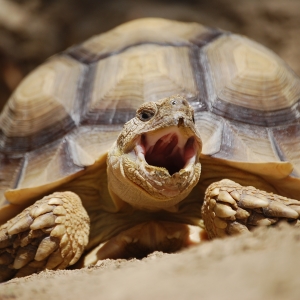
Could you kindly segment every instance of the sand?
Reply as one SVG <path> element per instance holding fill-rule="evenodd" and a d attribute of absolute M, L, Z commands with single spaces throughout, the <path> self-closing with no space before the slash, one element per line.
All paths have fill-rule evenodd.
<path fill-rule="evenodd" d="M 253 233 L 206 242 L 174 254 L 168 254 L 156 252 L 141 260 L 107 260 L 101 261 L 95 266 L 78 270 L 46 271 L 23 278 L 14 279 L 0 285 L 0 299 L 48 299 L 87 299 L 91 300 L 98 299 L 207 299 L 300 299 L 300 278 L 298 274 L 300 269 L 300 233 L 299 228 L 292 228 L 285 225 L 278 228 L 261 228 Z"/>

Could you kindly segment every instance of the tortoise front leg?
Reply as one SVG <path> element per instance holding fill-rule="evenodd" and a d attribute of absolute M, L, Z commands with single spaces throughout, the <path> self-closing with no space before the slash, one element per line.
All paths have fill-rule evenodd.
<path fill-rule="evenodd" d="M 80 198 L 75 194 L 71 192 L 57 192 L 43 198 L 24 210 L 18 215 L 0 227 L 0 282 L 16 277 L 26 276 L 44 269 L 63 269 L 70 265 L 74 264 L 79 259 L 85 248 L 88 242 L 89 228 L 89 218 L 81 203 Z"/>
<path fill-rule="evenodd" d="M 293 224 L 298 224 L 298 220 L 300 212 L 300 201 L 259 190 L 251 186 L 246 187 L 227 179 L 211 184 L 206 190 L 204 203 L 202 207 L 202 216 L 209 238 L 221 237 L 238 233 L 247 232 L 257 226 L 263 226 L 274 225 L 283 220 Z"/>

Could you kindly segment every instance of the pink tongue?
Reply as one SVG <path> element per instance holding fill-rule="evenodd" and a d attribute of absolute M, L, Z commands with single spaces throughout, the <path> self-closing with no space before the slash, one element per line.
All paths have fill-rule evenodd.
<path fill-rule="evenodd" d="M 178 142 L 178 138 L 176 134 L 167 134 L 159 139 L 154 146 L 152 150 L 150 149 L 151 155 L 160 155 L 165 157 L 170 155 L 177 144 Z"/>
<path fill-rule="evenodd" d="M 179 171 L 183 167 L 185 163 L 184 159 L 180 153 L 179 147 L 174 152 L 173 150 L 177 145 L 178 141 L 178 137 L 175 133 L 173 134 L 170 133 L 162 137 L 157 141 L 155 145 L 149 148 L 145 156 L 145 158 L 148 164 L 159 167 L 163 167 L 168 170 L 170 175 L 174 174 L 174 173 Z"/>

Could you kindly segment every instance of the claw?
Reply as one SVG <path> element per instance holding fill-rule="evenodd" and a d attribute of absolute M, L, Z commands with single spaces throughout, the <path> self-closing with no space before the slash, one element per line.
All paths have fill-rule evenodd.
<path fill-rule="evenodd" d="M 35 256 L 34 259 L 37 261 L 41 261 L 45 259 L 46 258 L 58 248 L 59 244 L 58 240 L 54 238 L 46 237 L 40 243 Z"/>
<path fill-rule="evenodd" d="M 57 250 L 51 254 L 47 262 L 46 267 L 48 269 L 56 269 L 56 267 L 62 263 L 64 259 L 61 254 L 59 250 L 59 249 Z"/>
<path fill-rule="evenodd" d="M 231 192 L 230 193 L 230 194 L 235 200 L 240 201 L 240 194 L 235 190 Z"/>
<path fill-rule="evenodd" d="M 287 206 L 291 208 L 295 211 L 300 215 L 300 206 L 298 205 L 288 205 L 290 206 Z"/>
<path fill-rule="evenodd" d="M 235 215 L 236 213 L 230 206 L 218 203 L 217 203 L 214 209 L 214 211 L 218 217 L 225 218 L 227 218 Z"/>
<path fill-rule="evenodd" d="M 27 215 L 21 216 L 21 217 L 17 222 L 12 224 L 7 230 L 9 235 L 13 235 L 30 229 L 30 225 L 32 224 L 33 220 L 29 214 L 25 214 Z"/>
<path fill-rule="evenodd" d="M 77 248 L 77 250 L 73 258 L 70 262 L 69 265 L 72 265 L 77 262 L 81 255 L 84 249 L 83 248 L 83 247 L 78 245 Z"/>
<path fill-rule="evenodd" d="M 251 209 L 258 208 L 263 208 L 268 206 L 269 205 L 269 201 L 266 199 L 259 198 L 252 195 L 246 194 L 242 194 L 241 199 L 239 202 L 239 206 L 243 208 L 247 208 Z"/>
<path fill-rule="evenodd" d="M 51 236 L 54 237 L 58 237 L 60 238 L 65 234 L 66 230 L 65 226 L 63 225 L 56 225 L 52 231 L 51 232 Z"/>
<path fill-rule="evenodd" d="M 268 219 L 264 218 L 265 219 L 258 220 L 256 225 L 261 226 L 269 226 L 273 223 Z"/>
<path fill-rule="evenodd" d="M 66 247 L 68 245 L 69 241 L 68 235 L 65 233 L 62 237 L 60 241 L 60 246 L 62 247 Z"/>
<path fill-rule="evenodd" d="M 15 277 L 20 277 L 27 276 L 35 272 L 38 272 L 44 269 L 45 267 L 46 262 L 44 261 L 36 262 L 38 261 L 32 261 L 26 266 L 18 270 L 18 271 L 15 275 Z"/>
<path fill-rule="evenodd" d="M 66 217 L 64 216 L 58 216 L 57 218 L 56 216 L 55 223 L 58 224 L 66 224 Z"/>
<path fill-rule="evenodd" d="M 232 222 L 234 223 L 229 224 L 227 231 L 230 235 L 233 234 L 238 234 L 246 232 L 249 232 L 248 228 L 244 225 L 237 222 Z"/>
<path fill-rule="evenodd" d="M 239 207 L 238 207 L 235 217 L 238 219 L 247 219 L 250 215 L 251 214 L 247 211 Z"/>
<path fill-rule="evenodd" d="M 292 208 L 281 203 L 276 201 L 271 201 L 273 202 L 270 202 L 269 206 L 264 208 L 263 209 L 264 214 L 269 217 L 282 217 L 286 218 L 297 219 L 299 216 L 298 212 L 293 209 Z"/>
<path fill-rule="evenodd" d="M 55 215 L 54 217 L 53 213 L 47 213 L 45 214 L 40 216 L 36 218 L 32 224 L 31 223 L 30 229 L 35 230 L 36 230 L 53 226 L 55 225 Z"/>
<path fill-rule="evenodd" d="M 55 198 L 51 198 L 48 202 L 49 205 L 63 205 L 63 201 L 61 199 L 54 197 Z"/>
<path fill-rule="evenodd" d="M 34 259 L 37 247 L 30 245 L 29 245 L 22 248 L 19 248 L 13 264 L 13 268 L 16 269 L 20 269 Z"/>
<path fill-rule="evenodd" d="M 30 211 L 30 215 L 34 218 L 37 218 L 39 216 L 52 211 L 53 210 L 53 206 L 51 206 L 46 203 L 43 204 L 39 206 L 34 206 L 34 208 Z"/>
<path fill-rule="evenodd" d="M 218 195 L 219 195 L 220 189 L 219 188 L 215 188 L 209 193 L 210 197 L 214 197 Z"/>
<path fill-rule="evenodd" d="M 58 206 L 53 210 L 53 214 L 58 215 L 65 216 L 67 213 L 64 207 L 62 206 Z"/>
<path fill-rule="evenodd" d="M 219 195 L 218 196 L 218 200 L 224 202 L 231 204 L 235 206 L 236 206 L 236 202 L 230 194 L 226 191 L 220 191 Z"/>

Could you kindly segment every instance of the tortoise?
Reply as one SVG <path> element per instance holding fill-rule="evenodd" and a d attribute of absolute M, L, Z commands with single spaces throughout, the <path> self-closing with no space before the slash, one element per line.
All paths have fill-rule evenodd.
<path fill-rule="evenodd" d="M 71 265 L 86 266 L 106 258 L 142 257 L 154 251 L 173 252 L 208 238 L 221 237 L 250 231 L 260 225 L 273 226 L 283 220 L 295 226 L 299 225 L 300 203 L 300 124 L 299 120 L 300 100 L 300 79 L 276 54 L 248 38 L 218 29 L 209 28 L 199 24 L 150 18 L 131 21 L 97 36 L 52 57 L 26 77 L 10 98 L 0 117 L 1 198 L 0 257 L 0 277 L 2 281 L 47 269 L 63 269 Z"/>

